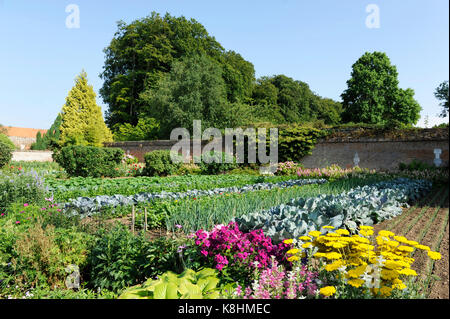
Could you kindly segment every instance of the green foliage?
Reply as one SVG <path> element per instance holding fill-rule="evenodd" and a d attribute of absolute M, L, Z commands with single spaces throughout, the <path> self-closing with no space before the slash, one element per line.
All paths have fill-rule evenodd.
<path fill-rule="evenodd" d="M 106 289 L 114 291 L 118 291 L 127 286 L 135 284 L 144 278 L 144 274 L 141 273 L 141 266 L 144 262 L 143 246 L 145 241 L 140 237 L 136 237 L 124 227 L 118 225 L 110 231 L 102 230 L 97 236 L 98 238 L 92 248 L 88 260 L 88 271 L 90 276 L 89 285 L 95 288 Z"/>
<path fill-rule="evenodd" d="M 118 148 L 105 148 L 90 146 L 74 145 L 76 146 L 67 146 L 58 151 L 53 154 L 53 158 L 60 166 L 64 168 L 69 176 L 95 177 L 99 177 L 103 176 L 108 177 L 113 177 L 117 175 L 117 167 L 121 162 L 123 157 L 124 151 Z"/>
<path fill-rule="evenodd" d="M 119 291 L 127 286 L 134 285 L 148 278 L 157 276 L 168 270 L 179 271 L 181 266 L 177 255 L 177 241 L 168 238 L 162 237 L 152 241 L 148 241 L 143 237 L 134 235 L 122 225 L 117 224 L 111 230 L 101 230 L 97 235 L 98 238 L 92 248 L 89 258 L 89 262 L 88 271 L 90 275 L 89 284 L 91 287 L 110 290 L 115 292 Z"/>
<path fill-rule="evenodd" d="M 156 280 L 147 280 L 144 284 L 132 287 L 128 289 L 119 296 L 119 299 L 217 299 L 220 295 L 220 291 L 217 286 L 219 282 L 216 271 L 210 268 L 205 268 L 197 272 L 196 272 L 191 269 L 187 269 L 182 273 L 178 275 L 172 272 L 166 272 Z"/>
<path fill-rule="evenodd" d="M 1 168 L 8 164 L 10 161 L 12 157 L 12 151 L 10 145 L 0 141 L 0 168 Z"/>
<path fill-rule="evenodd" d="M 10 254 L 9 261 L 11 266 L 4 271 L 14 277 L 14 284 L 24 288 L 45 287 L 52 288 L 65 286 L 65 280 L 67 276 L 65 269 L 68 265 L 73 264 L 83 267 L 87 256 L 87 244 L 91 238 L 87 233 L 79 232 L 76 228 L 58 229 L 51 225 L 44 227 L 39 221 L 27 228 L 26 232 L 19 232 L 13 245 L 9 252 Z"/>
<path fill-rule="evenodd" d="M 39 150 L 54 149 L 59 147 L 60 131 L 61 122 L 62 120 L 61 113 L 58 114 L 55 120 L 48 131 L 42 136 L 40 132 L 37 133 L 36 138 L 36 142 L 32 144 L 30 148 L 33 150 Z"/>
<path fill-rule="evenodd" d="M 407 125 L 416 124 L 419 118 L 420 106 L 413 98 L 414 92 L 411 88 L 405 90 L 398 88 L 398 73 L 396 67 L 390 63 L 389 59 L 385 53 L 380 52 L 366 53 L 353 64 L 352 69 L 351 77 L 347 82 L 348 88 L 342 93 L 343 105 L 344 111 L 342 115 L 344 122 L 358 122 L 374 124 L 386 124 L 400 122 Z"/>
<path fill-rule="evenodd" d="M 258 79 L 253 91 L 252 102 L 259 115 L 258 121 L 268 121 L 275 124 L 311 121 L 318 119 L 322 120 L 327 124 L 334 124 L 339 123 L 342 109 L 340 103 L 334 101 L 326 98 L 322 98 L 311 91 L 308 85 L 301 81 L 297 81 L 284 75 L 277 75 L 270 77 L 262 77 Z"/>
<path fill-rule="evenodd" d="M 441 117 L 445 117 L 448 115 L 449 109 L 449 90 L 448 81 L 444 81 L 436 88 L 434 94 L 437 99 L 441 101 L 440 105 L 442 108 L 442 112 L 438 115 Z"/>
<path fill-rule="evenodd" d="M 185 128 L 192 133 L 193 123 L 194 120 L 202 120 L 202 126 L 209 127 L 225 128 L 228 123 L 226 119 L 230 117 L 226 110 L 228 103 L 226 95 L 226 88 L 220 65 L 206 55 L 197 55 L 183 58 L 173 63 L 171 71 L 160 81 L 156 90 L 151 88 L 145 91 L 141 95 L 142 101 L 148 106 L 147 111 L 147 115 L 156 119 L 161 125 L 160 138 L 169 138 L 172 129 L 180 127 Z"/>
<path fill-rule="evenodd" d="M 149 16 L 133 21 L 128 24 L 122 21 L 118 22 L 118 27 L 113 39 L 105 50 L 105 61 L 104 70 L 101 76 L 105 81 L 100 93 L 108 107 L 106 118 L 108 125 L 113 128 L 116 123 L 129 123 L 135 126 L 144 113 L 151 111 L 146 101 L 140 99 L 141 93 L 148 89 L 151 95 L 159 86 L 158 82 L 174 67 L 174 62 L 184 57 L 195 55 L 206 55 L 214 61 L 219 66 L 225 86 L 225 96 L 231 102 L 235 102 L 250 93 L 254 78 L 254 69 L 252 64 L 246 61 L 238 54 L 231 51 L 227 52 L 206 30 L 200 23 L 193 19 L 187 19 L 183 17 L 174 17 L 167 13 L 163 17 L 154 12 Z M 162 122 L 160 127 L 165 128 Z"/>
<path fill-rule="evenodd" d="M 92 86 L 88 84 L 87 75 L 83 70 L 76 79 L 74 87 L 70 90 L 62 109 L 61 113 L 60 138 L 59 142 L 60 146 L 75 145 L 81 145 L 102 147 L 104 142 L 112 141 L 112 134 L 104 122 L 100 106 L 97 105 L 95 99 L 96 95 Z"/>
<path fill-rule="evenodd" d="M 399 163 L 399 170 L 401 171 L 408 170 L 410 171 L 417 170 L 421 171 L 426 170 L 435 169 L 436 167 L 432 165 L 430 165 L 424 162 L 414 159 L 409 163 L 408 164 L 404 163 Z"/>
<path fill-rule="evenodd" d="M 196 159 L 200 162 L 197 164 L 203 174 L 210 174 L 212 175 L 228 171 L 237 168 L 236 158 L 232 155 L 224 152 L 213 152 L 202 154 L 201 159 Z"/>
<path fill-rule="evenodd" d="M 291 125 L 280 128 L 279 133 L 278 156 L 278 162 L 294 161 L 298 162 L 303 157 L 310 154 L 316 143 L 317 139 L 327 135 L 327 131 L 313 128 L 304 127 L 296 125 Z"/>
<path fill-rule="evenodd" d="M 117 124 L 114 136 L 114 141 L 135 141 L 152 140 L 158 137 L 160 127 L 158 122 L 153 118 L 140 118 L 136 126 L 134 126 L 129 123 Z"/>
<path fill-rule="evenodd" d="M 253 212 L 236 219 L 240 229 L 245 232 L 257 229 L 263 229 L 264 233 L 272 238 L 273 242 L 277 243 L 288 238 L 297 238 L 306 234 L 312 230 L 318 230 L 328 225 L 338 228 L 356 229 L 356 226 L 376 224 L 386 219 L 390 219 L 402 213 L 402 207 L 407 203 L 423 196 L 431 190 L 432 183 L 428 181 L 403 179 L 379 182 L 375 184 L 358 187 L 337 195 L 328 195 L 322 194 L 315 197 L 299 197 L 265 211 L 261 210 Z"/>
<path fill-rule="evenodd" d="M 12 151 L 14 151 L 16 147 L 15 147 L 14 143 L 10 140 L 8 136 L 2 133 L 0 133 L 0 142 L 5 144 L 9 146 L 10 147 Z M 0 166 L 1 168 L 1 163 Z"/>
<path fill-rule="evenodd" d="M 43 288 L 39 289 L 33 289 L 30 299 L 73 299 L 115 299 L 119 296 L 113 292 L 105 290 L 101 290 L 97 292 L 83 288 L 78 290 L 66 289 L 54 289 Z"/>
<path fill-rule="evenodd" d="M 91 197 L 99 195 L 133 195 L 145 192 L 149 193 L 172 192 L 183 192 L 189 190 L 206 190 L 219 187 L 238 187 L 263 182 L 277 182 L 286 180 L 290 177 L 264 176 L 259 176 L 259 170 L 242 169 L 237 171 L 235 175 L 228 174 L 224 175 L 203 175 L 191 176 L 193 175 L 162 177 L 156 176 L 152 177 L 142 176 L 131 178 L 119 178 L 112 179 L 84 177 L 75 177 L 68 179 L 45 178 L 45 184 L 49 193 L 53 194 L 54 198 L 59 202 L 65 201 L 66 202 L 77 197 Z M 198 168 L 193 168 L 195 173 L 199 173 Z M 194 173 L 190 171 L 187 173 Z"/>
<path fill-rule="evenodd" d="M 181 162 L 173 162 L 171 156 L 171 151 L 163 150 L 157 150 L 147 153 L 144 157 L 145 163 L 145 167 L 143 171 L 143 175 L 150 176 L 164 176 L 171 175 L 177 172 L 180 168 L 182 164 Z"/>

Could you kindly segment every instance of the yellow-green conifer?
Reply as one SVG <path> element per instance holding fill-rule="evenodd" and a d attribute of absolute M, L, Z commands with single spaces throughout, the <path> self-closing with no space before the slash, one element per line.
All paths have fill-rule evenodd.
<path fill-rule="evenodd" d="M 112 141 L 112 133 L 106 125 L 104 121 L 100 106 L 98 106 L 95 99 L 96 95 L 92 86 L 88 84 L 87 75 L 84 69 L 75 80 L 75 86 L 69 92 L 61 112 L 62 117 L 60 131 L 61 129 L 60 142 L 61 146 L 72 145 L 103 146 L 103 142 Z"/>

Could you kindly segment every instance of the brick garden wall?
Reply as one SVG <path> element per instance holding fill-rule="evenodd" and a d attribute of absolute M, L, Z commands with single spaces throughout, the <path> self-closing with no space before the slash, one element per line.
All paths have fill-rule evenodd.
<path fill-rule="evenodd" d="M 343 130 L 338 131 L 325 139 L 319 140 L 311 154 L 303 158 L 301 162 L 306 168 L 324 167 L 333 163 L 345 168 L 353 165 L 353 159 L 357 151 L 360 160 L 359 166 L 372 169 L 388 169 L 397 168 L 400 162 L 408 163 L 415 159 L 432 165 L 435 157 L 434 149 L 439 148 L 443 151 L 440 156 L 443 166 L 448 166 L 449 160 L 449 152 L 448 129 L 423 129 L 393 134 L 373 134 L 367 131 Z M 142 161 L 145 153 L 155 150 L 169 150 L 177 141 L 160 140 L 158 141 L 120 142 L 108 143 L 105 146 L 122 148 L 125 152 L 137 157 Z M 208 143 L 208 141 L 202 141 L 202 147 Z"/>

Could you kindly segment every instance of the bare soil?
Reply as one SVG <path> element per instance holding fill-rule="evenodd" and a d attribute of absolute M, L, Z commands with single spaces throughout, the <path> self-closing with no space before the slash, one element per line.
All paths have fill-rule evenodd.
<path fill-rule="evenodd" d="M 420 292 L 424 293 L 428 299 L 449 299 L 449 220 L 448 216 L 449 210 L 449 186 L 448 185 L 434 190 L 425 198 L 416 203 L 412 203 L 411 208 L 404 208 L 404 212 L 400 215 L 390 220 L 389 219 L 373 226 L 376 235 L 382 229 L 393 231 L 396 235 L 401 235 L 407 238 L 428 246 L 434 251 L 440 251 L 442 258 L 433 262 L 427 255 L 426 251 L 416 250 L 413 256 L 415 260 L 412 267 L 418 274 L 417 282 L 421 287 Z"/>

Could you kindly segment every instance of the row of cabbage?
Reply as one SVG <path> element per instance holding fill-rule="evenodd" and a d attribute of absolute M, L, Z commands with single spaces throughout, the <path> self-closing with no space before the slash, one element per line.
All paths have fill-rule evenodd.
<path fill-rule="evenodd" d="M 73 214 L 79 214 L 83 216 L 89 216 L 100 211 L 103 207 L 129 206 L 141 203 L 152 202 L 158 200 L 176 200 L 184 198 L 196 198 L 200 197 L 231 193 L 243 193 L 261 190 L 269 190 L 277 188 L 286 188 L 296 186 L 301 186 L 311 184 L 322 184 L 328 181 L 324 179 L 296 179 L 271 183 L 267 182 L 251 184 L 242 186 L 223 187 L 206 190 L 193 189 L 182 192 L 168 192 L 164 191 L 157 193 L 143 192 L 128 196 L 119 194 L 113 195 L 101 195 L 93 197 L 80 197 L 73 199 L 66 203 L 60 204 L 66 213 Z"/>
<path fill-rule="evenodd" d="M 273 183 L 292 179 L 292 177 L 286 176 L 269 176 L 247 175 L 243 174 L 227 175 L 195 175 L 160 177 L 154 177 L 140 176 L 132 178 L 119 178 L 111 179 L 107 178 L 75 177 L 68 179 L 63 179 L 45 178 L 45 184 L 50 194 L 52 194 L 54 199 L 60 202 L 65 202 L 78 197 L 91 197 L 99 195 L 133 195 L 140 192 L 155 193 L 164 191 L 169 192 L 182 192 L 195 189 L 204 190 L 221 187 L 242 186 L 250 184 L 266 182 Z"/>
<path fill-rule="evenodd" d="M 259 211 L 233 219 L 238 223 L 240 229 L 246 232 L 256 229 L 262 229 L 266 235 L 272 238 L 275 243 L 287 238 L 297 238 L 313 230 L 319 230 L 324 226 L 329 225 L 337 228 L 342 227 L 353 229 L 360 225 L 371 225 L 386 219 L 392 218 L 402 213 L 402 207 L 408 206 L 408 202 L 423 196 L 431 190 L 432 183 L 425 180 L 413 180 L 405 178 L 400 178 L 393 180 L 380 182 L 370 185 L 356 187 L 345 193 L 334 195 L 322 194 L 314 197 L 293 199 L 289 203 L 280 205 L 267 210 Z"/>

